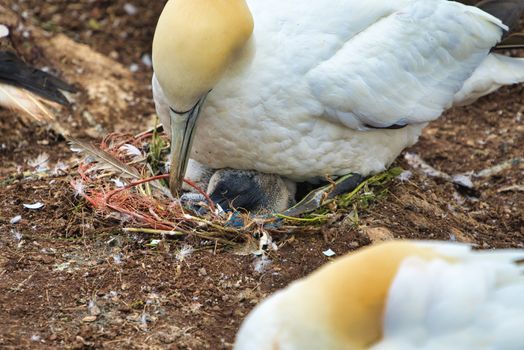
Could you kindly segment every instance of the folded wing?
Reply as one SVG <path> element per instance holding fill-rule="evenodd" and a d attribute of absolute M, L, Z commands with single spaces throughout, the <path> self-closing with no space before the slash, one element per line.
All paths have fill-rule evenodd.
<path fill-rule="evenodd" d="M 478 9 L 457 3 L 432 0 L 415 2 L 378 21 L 352 38 L 335 54 L 308 72 L 307 77 L 312 93 L 323 104 L 325 117 L 355 129 L 399 127 L 407 124 L 424 123 L 435 119 L 453 104 L 455 94 L 460 91 L 466 81 L 489 54 L 491 48 L 499 42 L 506 27 L 500 20 Z"/>

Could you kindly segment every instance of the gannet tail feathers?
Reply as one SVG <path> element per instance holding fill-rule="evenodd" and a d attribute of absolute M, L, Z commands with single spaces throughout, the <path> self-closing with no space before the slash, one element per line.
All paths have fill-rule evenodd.
<path fill-rule="evenodd" d="M 499 54 L 491 53 L 475 71 L 471 77 L 467 79 L 462 88 L 455 96 L 453 106 L 462 106 L 470 104 L 479 98 L 492 92 L 504 85 L 510 85 L 524 82 L 524 58 L 520 58 L 510 57 Z"/>
<path fill-rule="evenodd" d="M 37 69 L 28 65 L 18 58 L 13 53 L 6 51 L 0 51 L 0 105 L 25 113 L 39 121 L 53 119 L 52 115 L 46 107 L 46 104 L 59 103 L 57 104 L 68 105 L 68 101 L 60 90 L 73 92 L 75 89 L 70 85 L 46 72 Z"/>
<path fill-rule="evenodd" d="M 471 77 L 465 82 L 462 88 L 454 97 L 453 106 L 463 106 L 474 102 L 479 98 L 492 92 L 504 85 L 509 85 L 524 82 L 524 58 L 515 58 L 497 54 L 491 53 L 475 71 Z M 492 15 L 500 20 L 511 29 L 517 25 L 524 11 L 524 0 L 484 0 L 479 2 L 476 6 L 480 9 Z M 507 37 L 494 48 L 498 49 L 524 48 L 524 33 L 516 33 Z"/>

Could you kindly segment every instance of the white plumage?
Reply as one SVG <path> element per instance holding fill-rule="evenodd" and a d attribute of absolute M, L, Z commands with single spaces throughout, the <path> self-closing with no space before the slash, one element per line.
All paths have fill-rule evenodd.
<path fill-rule="evenodd" d="M 416 258 L 409 258 L 402 264 L 391 288 L 385 315 L 384 330 L 384 339 L 370 349 L 375 350 L 389 350 L 394 349 L 411 350 L 464 349 L 487 350 L 493 349 L 520 350 L 524 345 L 524 303 L 521 296 L 524 295 L 524 277 L 520 268 L 505 259 L 490 259 L 490 255 L 484 255 L 484 260 L 467 261 L 469 256 L 465 255 L 461 264 L 447 263 L 441 260 L 426 262 Z"/>
<path fill-rule="evenodd" d="M 524 258 L 524 250 L 472 251 L 469 246 L 453 243 L 424 243 L 403 241 L 383 244 L 359 251 L 342 258 L 269 297 L 254 309 L 244 322 L 237 336 L 236 350 L 258 349 L 301 350 L 317 349 L 344 350 L 370 349 L 375 350 L 467 350 L 521 350 L 524 343 L 524 267 L 516 262 Z"/>
<path fill-rule="evenodd" d="M 523 61 L 489 54 L 490 50 L 501 38 L 506 26 L 498 19 L 476 8 L 445 0 L 340 0 L 334 1 L 316 0 L 305 3 L 301 0 L 247 0 L 255 22 L 253 36 L 210 93 L 202 109 L 196 130 L 191 157 L 209 167 L 247 169 L 279 174 L 294 180 L 303 180 L 326 175 L 341 175 L 352 172 L 364 175 L 385 170 L 404 148 L 415 143 L 426 123 L 439 117 L 444 110 L 452 106 L 467 103 L 505 84 L 523 81 Z M 162 123 L 169 129 L 170 121 L 168 105 L 175 103 L 164 95 L 160 84 L 153 78 L 155 100 Z M 396 124 L 410 124 L 404 128 L 373 130 L 369 127 L 388 127 Z"/>

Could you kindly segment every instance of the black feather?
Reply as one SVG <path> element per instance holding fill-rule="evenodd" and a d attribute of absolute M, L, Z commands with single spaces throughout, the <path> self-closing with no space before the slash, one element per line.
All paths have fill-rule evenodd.
<path fill-rule="evenodd" d="M 372 129 L 388 129 L 392 130 L 401 129 L 407 126 L 407 124 L 395 124 L 388 126 L 381 127 L 375 126 L 368 124 L 364 124 L 365 127 Z"/>
<path fill-rule="evenodd" d="M 6 51 L 0 51 L 0 82 L 23 88 L 51 101 L 64 105 L 68 105 L 68 101 L 60 90 L 74 92 L 76 88 L 50 74 L 28 65 L 13 54 L 13 53 Z"/>

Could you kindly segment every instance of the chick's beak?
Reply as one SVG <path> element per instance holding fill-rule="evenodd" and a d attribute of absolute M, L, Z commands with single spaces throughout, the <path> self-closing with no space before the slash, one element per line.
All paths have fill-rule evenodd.
<path fill-rule="evenodd" d="M 170 108 L 171 130 L 171 161 L 169 181 L 170 192 L 176 197 L 180 195 L 180 191 L 187 166 L 192 145 L 194 131 L 201 108 L 205 100 L 206 96 L 203 96 L 192 109 L 186 112 L 177 112 Z"/>

